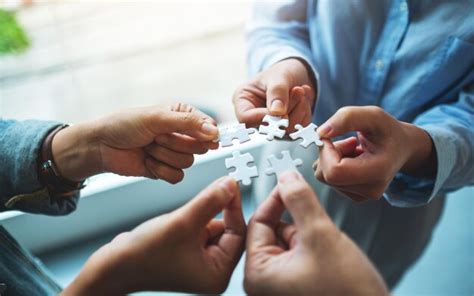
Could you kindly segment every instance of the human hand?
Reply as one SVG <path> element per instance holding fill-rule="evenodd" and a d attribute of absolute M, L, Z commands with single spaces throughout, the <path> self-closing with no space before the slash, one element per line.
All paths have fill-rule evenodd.
<path fill-rule="evenodd" d="M 172 106 L 156 106 L 124 110 L 94 121 L 78 124 L 60 131 L 53 139 L 53 154 L 59 170 L 64 177 L 73 180 L 80 180 L 101 172 L 111 172 L 128 176 L 143 176 L 151 178 L 159 178 L 171 183 L 176 183 L 182 180 L 184 176 L 183 169 L 190 167 L 194 160 L 193 154 L 204 154 L 210 149 L 216 149 L 219 144 L 212 141 L 217 137 L 218 131 L 215 120 L 191 106 L 184 104 L 177 104 Z"/>
<path fill-rule="evenodd" d="M 171 213 L 147 221 L 130 232 L 119 235 L 114 240 L 97 251 L 88 261 L 77 279 L 65 290 L 64 295 L 122 295 L 132 292 L 150 290 L 159 291 L 178 291 L 192 293 L 221 293 L 226 289 L 232 273 L 244 249 L 246 227 L 242 211 L 240 191 L 235 181 L 228 177 L 224 177 L 211 184 L 189 203 Z M 224 214 L 223 220 L 212 219 L 223 210 Z"/>
<path fill-rule="evenodd" d="M 305 126 L 311 122 L 312 111 L 315 101 L 315 94 L 314 87 L 309 74 L 304 64 L 300 60 L 292 58 L 281 61 L 260 73 L 253 79 L 249 82 L 242 85 L 236 90 L 233 96 L 233 102 L 236 115 L 239 121 L 245 123 L 250 126 L 256 126 L 260 124 L 264 116 L 268 114 L 276 116 L 289 117 L 289 125 L 288 132 L 293 132 L 295 124 L 301 124 Z"/>
<path fill-rule="evenodd" d="M 370 262 L 354 243 L 334 225 L 319 203 L 317 198 L 311 188 L 297 172 L 286 172 L 279 179 L 278 184 L 271 194 L 256 211 L 248 226 L 244 288 L 249 295 L 388 295 L 387 289 L 382 279 Z M 291 215 L 295 224 L 288 224 L 280 220 L 285 208 Z"/>
<path fill-rule="evenodd" d="M 320 150 L 319 158 L 314 164 L 315 176 L 318 180 L 334 187 L 355 201 L 363 201 L 369 199 L 380 199 L 397 172 L 403 172 L 414 175 L 433 176 L 436 171 L 436 156 L 431 139 L 427 133 L 414 125 L 398 121 L 379 107 L 367 106 L 365 107 L 345 107 L 340 109 L 317 130 L 324 143 Z M 357 137 L 352 137 L 332 143 L 326 139 L 357 131 Z"/>

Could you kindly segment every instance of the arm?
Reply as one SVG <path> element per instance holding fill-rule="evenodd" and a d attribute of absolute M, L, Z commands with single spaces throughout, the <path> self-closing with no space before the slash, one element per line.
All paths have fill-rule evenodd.
<path fill-rule="evenodd" d="M 255 3 L 252 17 L 249 23 L 247 36 L 248 46 L 248 60 L 250 72 L 253 78 L 239 87 L 234 94 L 233 99 L 236 115 L 239 121 L 255 127 L 260 124 L 264 116 L 268 114 L 276 116 L 288 117 L 290 122 L 288 132 L 293 132 L 295 124 L 307 125 L 311 122 L 312 112 L 316 100 L 317 86 L 316 72 L 313 65 L 306 17 L 307 11 L 307 1 L 293 1 L 289 4 L 278 2 L 264 1 Z"/>
<path fill-rule="evenodd" d="M 92 255 L 79 275 L 61 295 L 121 295 L 141 291 L 175 291 L 193 293 L 217 294 L 225 291 L 233 271 L 239 260 L 244 249 L 246 227 L 241 205 L 241 198 L 237 183 L 228 176 L 216 181 L 186 205 L 170 213 L 147 221 L 131 231 L 120 235 Z M 217 214 L 223 210 L 223 219 L 213 219 Z"/>
<path fill-rule="evenodd" d="M 319 203 L 318 199 L 310 187 L 297 172 L 288 172 L 279 177 L 278 184 L 271 194 L 258 208 L 249 223 L 247 239 L 244 288 L 249 295 L 389 295 L 382 279 L 368 259 L 350 239 L 336 227 Z M 289 224 L 282 221 L 281 217 L 286 208 L 295 223 Z"/>
<path fill-rule="evenodd" d="M 435 196 L 474 183 L 473 153 L 473 133 L 474 103 L 473 86 L 472 84 L 459 94 L 459 99 L 454 102 L 437 105 L 419 116 L 413 123 L 406 123 L 397 120 L 380 108 L 372 106 L 360 107 L 345 107 L 340 109 L 317 130 L 322 138 L 333 138 L 351 132 L 357 132 L 357 136 L 334 142 L 324 139 L 325 144 L 320 151 L 320 158 L 314 164 L 315 175 L 319 180 L 332 186 L 357 201 L 384 197 L 393 205 L 405 207 L 422 205 L 428 202 Z"/>
<path fill-rule="evenodd" d="M 172 106 L 160 107 L 155 106 L 125 110 L 97 120 L 81 123 L 63 129 L 53 136 L 51 144 L 52 158 L 61 177 L 70 181 L 78 181 L 103 172 L 110 172 L 127 176 L 143 176 L 155 179 L 162 179 L 171 183 L 178 183 L 184 176 L 184 169 L 192 165 L 194 159 L 193 154 L 201 154 L 218 147 L 217 143 L 212 142 L 218 132 L 214 120 L 193 107 L 183 104 L 177 104 Z M 2 187 L 0 209 L 13 209 L 46 214 L 66 214 L 75 209 L 78 193 L 72 194 L 56 191 L 51 184 L 38 177 L 40 164 L 40 152 L 44 139 L 59 124 L 36 121 L 19 122 L 9 121 L 2 121 L 0 127 L 4 131 L 0 137 L 0 159 L 5 166 L 1 170 L 0 180 Z"/>
<path fill-rule="evenodd" d="M 313 73 L 315 73 L 310 45 L 307 18 L 308 4 L 306 0 L 296 0 L 288 2 L 256 1 L 251 18 L 248 24 L 247 36 L 248 48 L 248 61 L 250 73 L 252 76 L 268 68 L 279 61 L 293 57 L 301 59 L 311 68 Z"/>
<path fill-rule="evenodd" d="M 44 138 L 54 129 L 61 124 L 57 122 L 50 122 L 31 120 L 24 121 L 2 120 L 0 124 L 0 162 L 1 166 L 0 171 L 0 211 L 4 211 L 10 209 L 14 209 L 29 212 L 56 215 L 67 214 L 75 209 L 78 198 L 77 194 L 68 199 L 50 199 L 48 195 L 44 193 L 42 184 L 38 181 L 38 158 Z M 6 205 L 11 198 L 18 195 L 35 192 L 30 198 L 16 202 L 12 208 L 7 208 Z"/>
<path fill-rule="evenodd" d="M 414 124 L 425 131 L 430 136 L 432 145 L 432 160 L 428 162 L 418 161 L 407 170 L 403 170 L 398 174 L 388 188 L 385 195 L 388 201 L 395 205 L 410 206 L 425 204 L 437 195 L 444 194 L 474 183 L 474 83 L 470 83 L 459 95 L 455 102 L 436 106 L 423 113 L 415 119 Z M 426 153 L 424 157 L 418 157 L 419 160 L 426 159 Z"/>

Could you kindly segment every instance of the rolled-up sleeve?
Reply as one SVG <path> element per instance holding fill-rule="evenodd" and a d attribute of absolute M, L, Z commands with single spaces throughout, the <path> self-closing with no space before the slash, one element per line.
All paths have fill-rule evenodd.
<path fill-rule="evenodd" d="M 30 120 L 24 121 L 0 120 L 0 211 L 11 210 L 20 210 L 25 212 L 36 213 L 51 215 L 65 215 L 75 210 L 79 195 L 69 198 L 50 196 L 46 189 L 39 182 L 37 173 L 38 167 L 38 157 L 42 143 L 48 133 L 61 123 L 55 122 Z"/>
<path fill-rule="evenodd" d="M 291 0 L 289 1 L 256 1 L 252 14 L 247 26 L 247 35 L 248 51 L 247 56 L 250 75 L 252 76 L 274 64 L 282 60 L 290 58 L 298 58 L 304 61 L 310 69 L 315 80 L 315 86 L 318 86 L 318 74 L 314 66 L 310 42 L 307 19 L 307 0 Z"/>
<path fill-rule="evenodd" d="M 472 83 L 461 92 L 457 101 L 450 104 L 439 105 L 423 113 L 415 119 L 414 124 L 425 130 L 432 139 L 437 156 L 437 173 L 435 179 L 423 179 L 411 177 L 403 174 L 398 174 L 392 182 L 385 194 L 385 198 L 393 205 L 406 207 L 424 205 L 437 196 L 445 194 L 465 186 L 474 184 L 474 83 Z"/>

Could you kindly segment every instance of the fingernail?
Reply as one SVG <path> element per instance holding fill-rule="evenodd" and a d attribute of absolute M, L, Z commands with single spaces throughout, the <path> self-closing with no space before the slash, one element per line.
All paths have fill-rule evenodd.
<path fill-rule="evenodd" d="M 322 125 L 317 129 L 317 131 L 321 138 L 322 137 L 328 137 L 333 129 L 333 127 L 329 124 L 326 123 Z"/>
<path fill-rule="evenodd" d="M 201 127 L 201 131 L 209 135 L 213 135 L 218 133 L 218 131 L 217 127 L 212 124 L 208 123 L 209 122 L 204 122 Z"/>
<path fill-rule="evenodd" d="M 272 104 L 271 102 L 270 112 L 275 113 L 283 113 L 284 111 L 284 105 L 282 101 L 278 99 L 274 100 L 273 100 Z"/>
<path fill-rule="evenodd" d="M 219 186 L 225 190 L 229 196 L 234 196 L 235 194 L 235 181 L 229 177 L 225 177 L 219 184 Z"/>
<path fill-rule="evenodd" d="M 298 172 L 294 171 L 286 171 L 288 172 L 284 172 L 279 176 L 278 181 L 283 184 L 286 183 L 293 182 L 300 179 L 299 178 L 300 176 Z"/>

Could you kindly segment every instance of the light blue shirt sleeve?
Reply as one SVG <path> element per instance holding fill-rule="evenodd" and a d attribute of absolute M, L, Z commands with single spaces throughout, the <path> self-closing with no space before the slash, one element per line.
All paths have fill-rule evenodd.
<path fill-rule="evenodd" d="M 435 180 L 415 178 L 399 173 L 394 179 L 385 194 L 385 198 L 393 205 L 405 207 L 418 206 L 430 202 L 436 195 L 442 195 L 468 185 L 474 185 L 474 83 L 471 83 L 459 96 L 459 100 L 451 104 L 440 104 L 421 114 L 415 119 L 414 124 L 424 129 L 430 136 L 433 142 L 437 157 L 437 174 Z"/>
<path fill-rule="evenodd" d="M 312 74 L 315 79 L 316 89 L 319 89 L 318 84 L 318 75 L 313 62 L 309 36 L 307 16 L 307 1 L 295 0 L 288 1 L 257 1 L 254 6 L 250 20 L 247 26 L 247 36 L 248 52 L 247 57 L 250 75 L 252 76 L 282 60 L 290 58 L 298 58 L 306 62 L 307 66 L 312 70 Z"/>
<path fill-rule="evenodd" d="M 281 60 L 294 57 L 304 60 L 312 70 L 317 82 L 318 99 L 313 116 L 313 122 L 322 123 L 343 106 L 356 106 L 377 105 L 399 120 L 415 124 L 426 131 L 432 139 L 437 157 L 437 175 L 431 180 L 397 174 L 383 196 L 394 206 L 410 207 L 426 204 L 435 197 L 474 183 L 473 121 L 474 45 L 474 19 L 472 15 L 474 1 L 456 1 L 446 6 L 443 0 L 421 1 L 402 0 L 384 1 L 358 0 L 351 1 L 284 0 L 280 1 L 257 1 L 247 31 L 249 71 L 252 76 Z"/>

